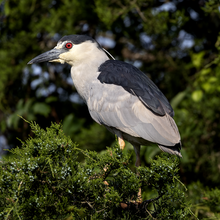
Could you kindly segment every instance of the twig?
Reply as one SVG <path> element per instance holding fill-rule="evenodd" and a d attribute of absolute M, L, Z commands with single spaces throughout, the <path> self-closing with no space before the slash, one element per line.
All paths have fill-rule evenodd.
<path fill-rule="evenodd" d="M 6 220 L 8 219 L 10 214 L 13 209 L 13 206 L 8 212 L 6 216 Z"/>
<path fill-rule="evenodd" d="M 95 212 L 97 213 L 101 212 L 106 209 L 102 209 L 98 211 Z"/>
<path fill-rule="evenodd" d="M 93 206 L 87 201 L 86 202 L 90 207 L 91 208 L 94 210 Z"/>
<path fill-rule="evenodd" d="M 97 161 L 89 156 L 85 153 L 84 152 L 83 150 L 79 148 L 74 148 L 78 150 L 83 154 L 94 161 L 97 162 Z"/>
<path fill-rule="evenodd" d="M 173 178 L 177 180 L 185 189 L 187 192 L 187 189 L 185 185 L 175 176 Z"/>
<path fill-rule="evenodd" d="M 148 21 L 147 20 L 143 13 L 141 12 L 140 8 L 136 5 L 135 4 L 136 7 L 135 8 L 137 11 L 139 15 L 144 22 Z"/>
<path fill-rule="evenodd" d="M 17 116 L 24 120 L 26 122 L 30 124 L 30 122 L 21 116 L 17 114 Z"/>
<path fill-rule="evenodd" d="M 144 203 L 145 204 L 146 203 L 150 204 L 149 203 L 154 201 L 157 200 L 162 197 L 165 193 L 163 193 L 157 197 L 153 199 L 143 201 L 142 205 Z"/>
<path fill-rule="evenodd" d="M 22 220 L 21 219 L 18 213 L 17 208 L 16 206 L 19 199 L 17 198 L 16 202 L 14 203 L 14 207 L 11 208 L 8 212 L 6 216 L 6 220 L 9 219 L 9 216 L 11 212 L 13 209 L 14 208 L 18 218 L 20 219 L 18 220 Z M 19 193 L 21 186 L 23 182 L 24 181 L 21 181 L 18 187 L 18 196 L 19 194 Z"/>
<path fill-rule="evenodd" d="M 148 213 L 152 219 L 155 219 L 150 213 L 147 209 L 146 207 L 147 214 Z"/>
<path fill-rule="evenodd" d="M 52 173 L 53 178 L 54 176 L 54 174 L 51 163 L 51 159 L 50 158 L 46 158 L 47 162 L 47 164 L 48 162 Z"/>
<path fill-rule="evenodd" d="M 94 211 L 94 209 L 90 202 L 86 201 L 85 202 L 81 202 L 82 204 L 86 204 L 85 203 L 89 205 L 89 207 L 93 209 Z"/>
<path fill-rule="evenodd" d="M 188 207 L 188 209 L 191 215 L 192 215 L 198 220 L 199 220 L 197 216 L 193 213 L 191 209 Z"/>

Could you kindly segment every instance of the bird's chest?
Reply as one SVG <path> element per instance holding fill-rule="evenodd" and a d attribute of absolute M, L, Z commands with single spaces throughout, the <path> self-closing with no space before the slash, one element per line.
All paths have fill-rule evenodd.
<path fill-rule="evenodd" d="M 97 70 L 98 69 L 90 66 L 79 66 L 77 67 L 72 67 L 71 70 L 71 76 L 75 87 L 77 91 L 84 101 L 87 103 L 88 98 L 89 99 L 91 87 L 92 82 L 97 79 L 97 74 L 98 76 Z"/>
<path fill-rule="evenodd" d="M 131 104 L 129 100 L 125 104 L 124 101 L 125 99 L 129 99 L 131 95 L 125 91 L 122 87 L 116 85 L 110 84 L 101 83 L 97 78 L 96 80 L 92 81 L 89 86 L 89 97 L 87 101 L 87 104 L 89 108 L 89 110 L 97 112 L 115 112 L 120 108 L 131 108 Z"/>

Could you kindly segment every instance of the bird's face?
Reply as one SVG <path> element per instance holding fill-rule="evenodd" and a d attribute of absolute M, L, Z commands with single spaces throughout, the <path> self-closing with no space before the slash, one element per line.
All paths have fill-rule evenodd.
<path fill-rule="evenodd" d="M 100 50 L 98 43 L 90 37 L 82 35 L 70 35 L 62 38 L 60 40 L 57 44 L 53 49 L 42 54 L 41 54 L 30 61 L 27 63 L 30 64 L 44 62 L 48 61 L 49 62 L 58 62 L 62 64 L 67 63 L 73 66 L 73 65 L 77 63 L 84 62 L 85 59 L 89 59 L 94 53 L 94 51 Z"/>

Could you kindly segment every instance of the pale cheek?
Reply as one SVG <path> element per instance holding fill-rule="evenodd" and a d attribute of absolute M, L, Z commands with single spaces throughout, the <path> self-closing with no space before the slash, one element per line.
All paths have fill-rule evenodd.
<path fill-rule="evenodd" d="M 63 63 L 64 65 L 65 61 L 60 59 L 59 60 L 62 65 Z"/>
<path fill-rule="evenodd" d="M 76 57 L 73 52 L 65 52 L 67 53 L 60 54 L 59 59 L 62 64 L 66 62 L 67 63 L 71 65 L 72 66 L 76 63 L 78 62 L 79 58 L 80 57 Z"/>
<path fill-rule="evenodd" d="M 69 52 L 65 52 L 67 53 L 60 54 L 59 58 L 65 61 L 72 60 L 74 59 L 73 54 Z"/>
<path fill-rule="evenodd" d="M 48 62 L 57 62 L 63 64 L 65 63 L 65 61 L 60 59 L 54 59 L 56 60 L 52 60 Z"/>

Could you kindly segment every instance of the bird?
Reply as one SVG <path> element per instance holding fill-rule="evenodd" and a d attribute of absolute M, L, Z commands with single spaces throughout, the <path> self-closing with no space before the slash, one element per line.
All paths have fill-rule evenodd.
<path fill-rule="evenodd" d="M 39 55 L 28 62 L 30 64 L 45 62 L 57 62 L 62 64 L 66 63 L 71 66 L 71 76 L 75 87 L 78 93 L 86 104 L 91 117 L 99 124 L 105 126 L 109 131 L 117 136 L 120 148 L 123 150 L 125 146 L 125 140 L 129 142 L 133 145 L 136 156 L 135 166 L 138 167 L 141 165 L 140 153 L 140 145 L 146 146 L 155 142 L 162 151 L 182 157 L 181 152 L 181 138 L 176 124 L 173 118 L 174 112 L 168 100 L 150 78 L 140 70 L 131 64 L 121 61 L 109 58 L 110 54 L 92 37 L 85 35 L 68 35 L 61 38 L 53 49 Z"/>

